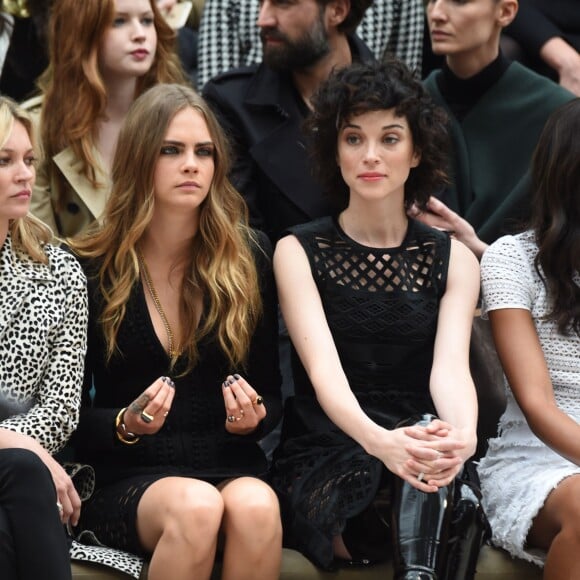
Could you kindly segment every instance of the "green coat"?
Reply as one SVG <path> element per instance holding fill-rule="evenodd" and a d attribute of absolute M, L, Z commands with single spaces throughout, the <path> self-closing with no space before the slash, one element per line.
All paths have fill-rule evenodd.
<path fill-rule="evenodd" d="M 498 81 L 479 100 L 461 123 L 452 114 L 437 86 L 436 78 L 440 71 L 433 71 L 425 81 L 425 86 L 435 101 L 445 109 L 450 118 L 450 132 L 452 143 L 452 158 L 449 170 L 452 183 L 440 197 L 452 208 L 471 223 L 483 241 L 490 243 L 529 217 L 531 200 L 529 167 L 533 152 L 544 125 L 551 112 L 564 103 L 574 98 L 572 94 L 553 82 L 514 62 L 509 67 Z"/>

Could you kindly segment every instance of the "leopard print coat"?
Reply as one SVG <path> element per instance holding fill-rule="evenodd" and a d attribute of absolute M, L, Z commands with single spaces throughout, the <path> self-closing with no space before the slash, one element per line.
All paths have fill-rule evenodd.
<path fill-rule="evenodd" d="M 9 235 L 0 249 L 0 412 L 10 410 L 14 412 L 0 414 L 0 427 L 33 437 L 48 451 L 53 454 L 62 449 L 78 425 L 86 348 L 88 308 L 85 276 L 74 256 L 49 244 L 44 247 L 50 263 L 46 265 L 16 255 Z M 142 559 L 119 551 L 93 545 L 89 546 L 72 541 L 71 557 L 115 567 L 138 579 L 143 563 Z M 65 465 L 83 500 L 92 492 L 94 485 L 94 474 L 89 466 Z M 82 538 L 86 542 L 91 538 Z"/>
<path fill-rule="evenodd" d="M 33 438 L 52 454 L 60 450 L 65 444 L 78 424 L 86 343 L 88 308 L 85 276 L 75 257 L 56 247 L 46 244 L 45 249 L 49 264 L 40 264 L 15 253 L 9 234 L 0 250 L 0 392 L 8 404 L 26 404 L 27 411 L 0 420 L 0 427 L 27 435 Z"/>

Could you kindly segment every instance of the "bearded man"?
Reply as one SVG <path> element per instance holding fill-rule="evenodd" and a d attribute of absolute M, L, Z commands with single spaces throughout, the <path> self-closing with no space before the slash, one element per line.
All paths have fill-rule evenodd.
<path fill-rule="evenodd" d="M 234 69 L 216 77 L 204 85 L 203 95 L 215 112 L 230 138 L 235 160 L 230 175 L 232 182 L 245 198 L 250 211 L 251 225 L 265 231 L 274 242 L 286 228 L 332 213 L 333 208 L 311 175 L 305 141 L 301 126 L 310 109 L 310 98 L 333 69 L 346 66 L 355 61 L 368 61 L 374 58 L 370 49 L 353 33 L 373 0 L 262 0 L 257 22 L 263 46 L 263 60 L 261 64 Z"/>

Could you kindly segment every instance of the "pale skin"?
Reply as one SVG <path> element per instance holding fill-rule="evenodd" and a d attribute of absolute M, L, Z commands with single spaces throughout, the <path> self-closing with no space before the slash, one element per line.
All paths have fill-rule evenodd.
<path fill-rule="evenodd" d="M 561 37 L 553 37 L 546 42 L 540 49 L 540 57 L 552 68 L 557 71 L 559 78 L 559 84 L 573 93 L 577 96 L 580 96 L 580 55 L 573 46 L 568 43 Z"/>
<path fill-rule="evenodd" d="M 28 211 L 30 203 L 30 197 L 36 174 L 34 165 L 35 159 L 30 138 L 24 126 L 16 120 L 11 134 L 0 151 L 0 177 L 2 189 L 0 193 L 0 248 L 4 243 L 8 234 L 10 220 L 24 217 Z M 27 449 L 35 453 L 49 469 L 56 489 L 58 500 L 62 506 L 60 513 L 62 522 L 76 525 L 80 516 L 81 502 L 71 479 L 60 464 L 31 436 L 0 428 L 0 448 L 20 448 Z"/>
<path fill-rule="evenodd" d="M 580 426 L 557 406 L 548 369 L 530 311 L 522 309 L 502 309 L 489 312 L 495 345 L 510 387 L 534 434 L 553 450 L 575 464 L 580 466 Z M 563 480 L 549 495 L 543 507 L 534 520 L 527 539 L 529 547 L 538 547 L 547 551 L 544 573 L 545 580 L 570 580 L 580 577 L 580 564 L 577 557 L 580 529 L 580 476 L 574 475 Z"/>
<path fill-rule="evenodd" d="M 268 485 L 252 476 L 227 480 L 218 486 L 193 478 L 167 477 L 151 485 L 142 496 L 137 513 L 137 530 L 142 546 L 152 554 L 148 576 L 150 580 L 162 580 L 170 577 L 176 580 L 209 579 L 218 546 L 223 547 L 223 580 L 276 579 L 280 572 L 282 531 L 277 497 Z M 183 265 L 187 260 L 198 229 L 200 205 L 208 194 L 214 171 L 212 139 L 201 114 L 189 108 L 176 114 L 168 129 L 154 178 L 156 204 L 153 218 L 140 242 L 140 249 L 178 343 L 182 334 L 179 315 L 179 291 L 183 283 Z M 223 386 L 224 406 L 224 428 L 232 434 L 243 435 L 253 432 L 266 415 L 266 404 L 258 404 L 258 394 L 241 375 L 228 375 Z M 154 436 L 163 425 L 171 409 L 175 390 L 171 380 L 160 377 L 129 406 L 124 417 L 127 430 L 138 435 Z M 167 349 L 167 332 L 150 297 L 146 294 L 148 310 L 159 341 Z M 143 422 L 142 410 L 155 418 L 149 423 Z M 241 419 L 229 422 L 228 415 Z M 202 298 L 200 293 L 199 306 L 201 310 Z"/>
<path fill-rule="evenodd" d="M 475 0 L 463 3 L 452 0 L 430 0 L 427 5 L 427 16 L 431 37 L 432 48 L 435 54 L 445 55 L 446 63 L 454 74 L 463 79 L 471 78 L 495 60 L 498 56 L 501 31 L 512 22 L 517 13 L 518 5 L 517 0 Z M 464 243 L 480 259 L 487 246 L 478 236 L 469 222 L 450 209 L 441 201 L 432 197 L 425 209 L 421 211 L 414 205 L 409 212 L 411 216 L 429 225 L 449 232 L 458 240 Z"/>
<path fill-rule="evenodd" d="M 99 68 L 107 93 L 107 101 L 104 116 L 96 121 L 96 145 L 104 170 L 109 173 L 119 132 L 127 112 L 135 98 L 138 78 L 149 70 L 153 62 L 156 49 L 156 33 L 152 22 L 153 14 L 149 0 L 115 0 L 116 11 L 113 22 L 101 42 L 99 58 Z M 141 49 L 148 51 L 149 55 L 142 59 L 131 56 L 132 52 Z"/>
<path fill-rule="evenodd" d="M 433 492 L 451 482 L 467 459 L 474 453 L 476 442 L 477 401 L 468 365 L 468 347 L 472 320 L 479 289 L 479 267 L 472 253 L 460 243 L 453 241 L 446 290 L 441 301 L 429 389 L 439 416 L 427 427 L 410 427 L 388 430 L 375 423 L 364 413 L 351 389 L 340 361 L 305 251 L 294 236 L 286 236 L 277 245 L 273 261 L 281 308 L 293 343 L 315 390 L 318 401 L 330 419 L 370 454 L 380 459 L 390 471 L 421 491 Z M 420 156 L 414 150 L 407 122 L 389 110 L 371 112 L 353 118 L 339 135 L 338 160 L 345 181 L 350 189 L 349 207 L 338 216 L 345 232 L 359 243 L 373 247 L 396 247 L 401 244 L 408 226 L 404 208 L 404 185 L 410 169 L 420 163 Z M 340 538 L 335 538 L 335 553 L 340 557 L 350 557 Z M 417 479 L 422 471 L 424 475 L 423 482 Z"/>
<path fill-rule="evenodd" d="M 408 212 L 410 216 L 437 229 L 449 232 L 451 236 L 465 244 L 475 255 L 480 260 L 488 245 L 479 238 L 470 223 L 448 207 L 440 200 L 431 196 L 425 209 L 420 209 L 415 205 L 411 206 Z"/>

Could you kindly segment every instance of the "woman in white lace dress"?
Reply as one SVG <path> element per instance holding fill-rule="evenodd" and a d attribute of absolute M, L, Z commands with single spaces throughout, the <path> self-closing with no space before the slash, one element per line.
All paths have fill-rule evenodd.
<path fill-rule="evenodd" d="M 580 99 L 576 99 L 557 110 L 548 120 L 535 151 L 532 168 L 535 193 L 534 214 L 531 230 L 518 235 L 501 237 L 485 253 L 481 264 L 484 311 L 489 315 L 496 345 L 507 379 L 507 408 L 500 420 L 498 437 L 490 441 L 489 450 L 479 467 L 485 508 L 493 530 L 493 541 L 514 555 L 544 566 L 545 580 L 580 578 L 580 372 L 580 139 Z"/>

